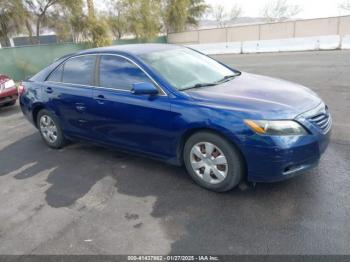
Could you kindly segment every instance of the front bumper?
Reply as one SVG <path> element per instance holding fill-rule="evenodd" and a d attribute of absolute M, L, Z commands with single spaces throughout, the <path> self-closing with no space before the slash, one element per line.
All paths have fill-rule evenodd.
<path fill-rule="evenodd" d="M 0 106 L 14 101 L 17 100 L 18 96 L 18 92 L 16 87 L 12 88 L 3 90 L 0 94 Z"/>
<path fill-rule="evenodd" d="M 248 180 L 254 182 L 275 182 L 284 180 L 295 176 L 301 174 L 317 165 L 322 155 L 325 151 L 329 143 L 331 134 L 331 126 L 325 132 L 314 125 L 307 119 L 301 115 L 295 119 L 309 131 L 309 134 L 304 136 L 263 136 L 254 134 L 249 138 L 249 142 L 244 145 L 242 149 L 247 163 Z"/>
<path fill-rule="evenodd" d="M 246 151 L 246 155 L 248 170 L 248 180 L 255 182 L 275 182 L 287 179 L 303 173 L 317 165 L 321 156 L 325 150 L 329 142 L 331 131 L 324 135 L 311 135 L 303 137 L 285 138 L 278 137 L 272 138 L 275 144 L 273 147 L 262 147 L 258 146 L 254 147 L 249 147 Z"/>

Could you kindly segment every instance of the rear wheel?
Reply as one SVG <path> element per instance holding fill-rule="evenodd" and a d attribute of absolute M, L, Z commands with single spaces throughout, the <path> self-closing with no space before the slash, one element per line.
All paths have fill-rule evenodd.
<path fill-rule="evenodd" d="M 186 168 L 191 177 L 201 186 L 212 191 L 221 192 L 227 191 L 239 184 L 243 177 L 244 171 L 243 169 L 244 165 L 239 152 L 225 139 L 220 136 L 210 132 L 199 132 L 190 137 L 187 141 L 184 148 L 184 153 L 183 155 Z"/>
<path fill-rule="evenodd" d="M 47 110 L 43 109 L 38 113 L 37 118 L 37 125 L 39 129 L 41 135 L 44 141 L 49 147 L 57 149 L 62 148 L 65 144 L 65 140 L 61 127 L 57 118 L 54 114 Z"/>

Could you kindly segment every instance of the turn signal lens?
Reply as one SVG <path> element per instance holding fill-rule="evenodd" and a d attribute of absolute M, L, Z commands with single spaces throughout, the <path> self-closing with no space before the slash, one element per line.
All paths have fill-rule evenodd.
<path fill-rule="evenodd" d="M 253 121 L 251 120 L 244 120 L 245 123 L 252 129 L 257 133 L 261 134 L 265 134 L 266 133 L 264 129 L 265 128 L 263 128 L 259 125 Z"/>

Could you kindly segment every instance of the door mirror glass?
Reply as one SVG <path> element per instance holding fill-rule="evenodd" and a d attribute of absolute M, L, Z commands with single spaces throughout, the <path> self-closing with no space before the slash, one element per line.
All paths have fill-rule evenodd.
<path fill-rule="evenodd" d="M 159 91 L 158 90 L 154 85 L 148 82 L 143 82 L 141 83 L 137 83 L 133 84 L 133 86 L 131 90 L 132 93 L 136 95 L 154 95 L 158 94 Z"/>

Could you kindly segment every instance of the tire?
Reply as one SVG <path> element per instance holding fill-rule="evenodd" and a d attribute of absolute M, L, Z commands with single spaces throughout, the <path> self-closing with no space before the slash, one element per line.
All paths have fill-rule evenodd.
<path fill-rule="evenodd" d="M 37 116 L 37 126 L 41 135 L 42 138 L 46 144 L 50 147 L 55 149 L 59 149 L 63 147 L 66 143 L 62 129 L 59 122 L 57 118 L 54 114 L 49 111 L 45 109 L 41 109 L 43 110 L 40 110 Z"/>
<path fill-rule="evenodd" d="M 12 101 L 8 103 L 5 104 L 5 106 L 14 106 L 16 104 L 16 100 Z"/>
<path fill-rule="evenodd" d="M 228 141 L 215 133 L 207 132 L 198 132 L 193 135 L 186 141 L 183 152 L 183 157 L 186 168 L 188 172 L 194 181 L 201 186 L 209 190 L 217 192 L 222 192 L 229 191 L 240 183 L 244 175 L 244 162 L 239 151 Z"/>

